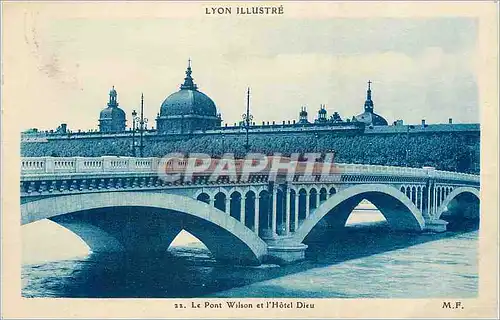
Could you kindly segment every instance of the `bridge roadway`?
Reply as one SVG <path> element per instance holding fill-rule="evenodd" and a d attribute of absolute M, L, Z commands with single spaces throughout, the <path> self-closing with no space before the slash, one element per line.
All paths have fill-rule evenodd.
<path fill-rule="evenodd" d="M 286 263 L 303 259 L 308 242 L 328 241 L 330 234 L 343 227 L 354 208 L 365 198 L 378 208 L 393 229 L 412 232 L 431 231 L 438 232 L 445 231 L 448 222 L 479 218 L 479 176 L 460 173 L 439 171 L 432 168 L 414 168 L 345 164 L 335 164 L 333 172 L 325 177 L 316 172 L 309 177 L 296 175 L 287 180 L 281 173 L 271 182 L 267 172 L 252 173 L 245 180 L 240 176 L 233 181 L 224 175 L 213 181 L 204 175 L 194 175 L 189 179 L 167 182 L 157 174 L 162 160 L 158 158 L 105 157 L 93 158 L 76 157 L 72 158 L 42 157 L 21 159 L 21 225 L 44 219 L 49 219 L 71 230 L 87 243 L 93 252 L 106 252 L 123 250 L 146 254 L 152 251 L 166 251 L 179 232 L 184 229 L 200 239 L 218 260 L 238 264 L 260 264 L 263 260 Z"/>

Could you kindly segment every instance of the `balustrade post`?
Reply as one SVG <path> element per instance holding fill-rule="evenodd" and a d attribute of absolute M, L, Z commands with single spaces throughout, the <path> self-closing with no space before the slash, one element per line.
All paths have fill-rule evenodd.
<path fill-rule="evenodd" d="M 137 168 L 137 158 L 127 157 L 127 168 L 129 172 L 134 172 L 138 171 Z"/>
<path fill-rule="evenodd" d="M 151 162 L 150 168 L 151 170 L 151 172 L 157 172 L 158 168 L 159 158 L 153 157 L 155 158 L 150 158 Z"/>
<path fill-rule="evenodd" d="M 84 169 L 84 164 L 85 158 L 83 157 L 75 157 L 74 160 L 75 161 L 74 168 L 74 172 L 78 173 L 86 171 Z"/>
<path fill-rule="evenodd" d="M 111 171 L 111 161 L 116 157 L 108 156 L 103 156 L 102 159 L 102 170 L 103 172 L 107 172 Z"/>
<path fill-rule="evenodd" d="M 55 159 L 52 157 L 46 157 L 44 160 L 44 165 L 45 173 L 54 173 L 54 165 Z"/>

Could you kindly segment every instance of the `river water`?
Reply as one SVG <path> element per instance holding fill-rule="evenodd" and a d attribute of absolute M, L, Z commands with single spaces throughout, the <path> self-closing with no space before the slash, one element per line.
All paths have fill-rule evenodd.
<path fill-rule="evenodd" d="M 446 232 L 441 234 L 414 234 L 391 232 L 383 221 L 372 221 L 376 213 L 364 211 L 352 216 L 357 216 L 357 221 L 350 220 L 348 226 L 325 245 L 311 247 L 305 261 L 287 266 L 279 266 L 270 264 L 253 267 L 219 265 L 202 244 L 189 242 L 170 247 L 168 255 L 141 257 L 133 257 L 121 254 L 91 254 L 83 257 L 22 264 L 22 293 L 24 297 L 136 297 L 253 297 L 392 298 L 431 298 L 450 297 L 463 298 L 476 297 L 478 290 L 478 231 L 476 225 L 461 231 Z"/>

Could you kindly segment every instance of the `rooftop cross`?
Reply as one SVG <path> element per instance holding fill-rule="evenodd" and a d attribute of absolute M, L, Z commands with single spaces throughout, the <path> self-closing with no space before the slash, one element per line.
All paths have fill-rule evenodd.
<path fill-rule="evenodd" d="M 372 82 L 370 79 L 368 82 L 368 87 L 366 99 L 364 109 L 365 107 L 365 111 L 372 112 L 373 112 L 373 103 L 371 95 L 371 86 Z"/>

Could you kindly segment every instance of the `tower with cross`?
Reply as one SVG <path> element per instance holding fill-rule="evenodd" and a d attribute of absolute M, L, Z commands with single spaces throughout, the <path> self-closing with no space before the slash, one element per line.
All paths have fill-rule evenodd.
<path fill-rule="evenodd" d="M 367 91 L 366 100 L 364 106 L 365 112 L 368 112 L 373 113 L 374 104 L 373 103 L 371 95 L 371 86 L 372 82 L 370 79 L 368 82 L 368 87 Z"/>
<path fill-rule="evenodd" d="M 364 112 L 354 117 L 354 121 L 360 122 L 364 122 L 368 126 L 387 126 L 388 124 L 386 120 L 381 116 L 375 113 L 374 112 L 374 104 L 372 99 L 372 95 L 371 84 L 373 83 L 370 79 L 368 82 L 368 87 L 366 95 L 366 99 L 364 105 Z"/>

